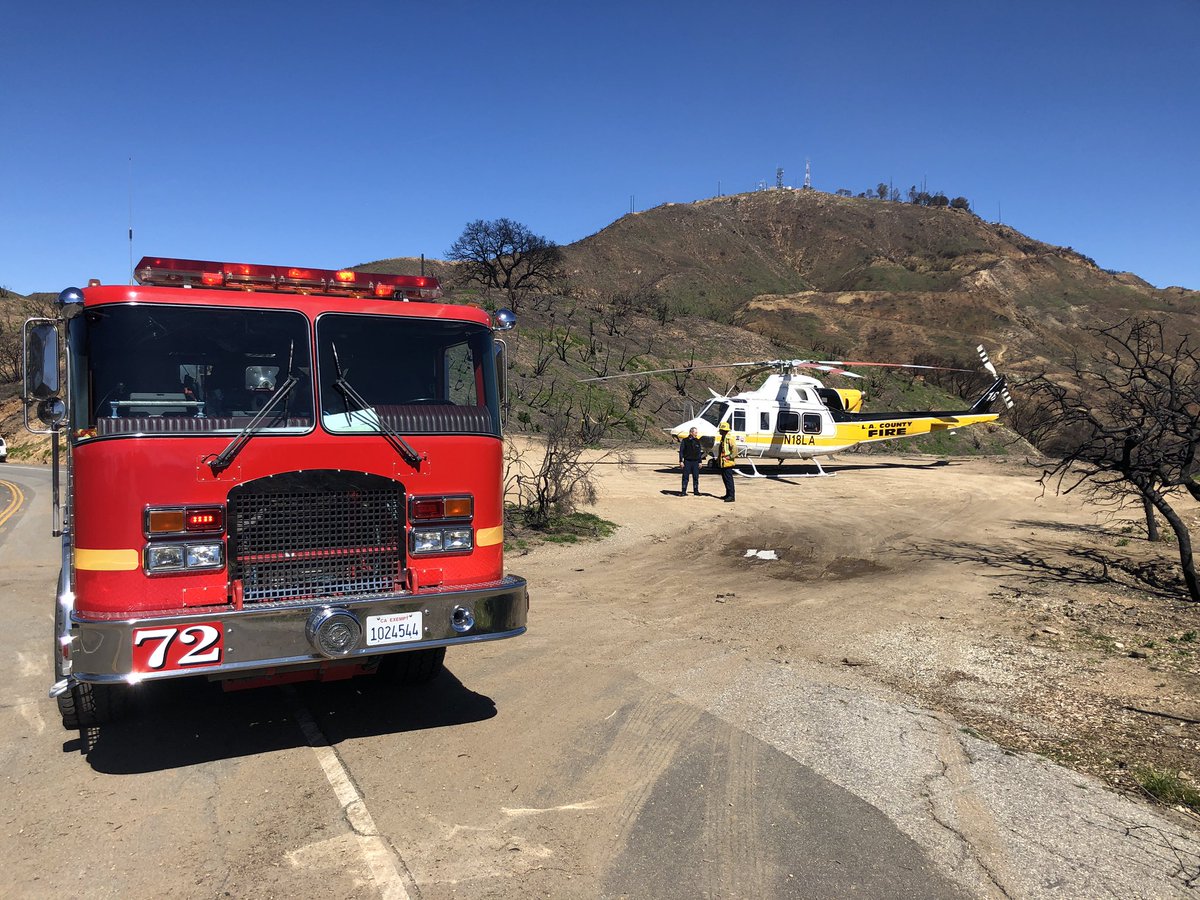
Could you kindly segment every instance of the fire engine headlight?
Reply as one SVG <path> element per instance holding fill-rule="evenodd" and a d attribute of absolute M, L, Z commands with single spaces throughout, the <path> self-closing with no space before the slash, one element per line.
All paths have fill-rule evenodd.
<path fill-rule="evenodd" d="M 185 560 L 185 546 L 178 544 L 166 544 L 164 545 L 149 545 L 146 550 L 146 567 L 150 572 L 183 570 Z"/>
<path fill-rule="evenodd" d="M 196 544 L 188 545 L 186 553 L 186 568 L 219 568 L 223 566 L 223 545 L 218 542 L 216 543 Z"/>
<path fill-rule="evenodd" d="M 411 536 L 413 553 L 437 552 L 443 550 L 443 533 L 441 529 L 414 529 Z"/>
<path fill-rule="evenodd" d="M 177 542 L 146 545 L 145 562 L 146 571 L 151 574 L 192 570 L 219 569 L 224 566 L 224 544 L 219 542 L 187 544 Z"/>
<path fill-rule="evenodd" d="M 447 551 L 460 551 L 472 549 L 472 542 L 473 535 L 471 529 L 454 528 L 456 529 L 446 529 L 443 533 L 443 549 Z"/>

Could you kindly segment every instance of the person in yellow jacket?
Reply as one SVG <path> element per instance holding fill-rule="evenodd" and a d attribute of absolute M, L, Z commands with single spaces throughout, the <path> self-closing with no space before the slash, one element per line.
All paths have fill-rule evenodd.
<path fill-rule="evenodd" d="M 731 425 L 727 422 L 721 422 L 719 426 L 719 437 L 715 448 L 717 464 L 724 483 L 725 494 L 721 499 L 725 502 L 735 502 L 734 466 L 737 460 L 737 445 L 731 433 Z"/>

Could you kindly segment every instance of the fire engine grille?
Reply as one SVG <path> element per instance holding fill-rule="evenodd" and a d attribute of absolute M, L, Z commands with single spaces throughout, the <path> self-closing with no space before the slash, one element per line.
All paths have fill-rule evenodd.
<path fill-rule="evenodd" d="M 241 582 L 243 603 L 392 593 L 400 588 L 403 564 L 404 494 L 402 485 L 384 477 L 360 473 L 321 470 L 277 475 L 234 486 L 229 493 L 229 530 L 231 575 Z"/>

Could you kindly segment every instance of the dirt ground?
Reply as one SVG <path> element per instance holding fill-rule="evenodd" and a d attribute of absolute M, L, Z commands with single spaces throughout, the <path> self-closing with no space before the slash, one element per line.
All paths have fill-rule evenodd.
<path fill-rule="evenodd" d="M 1026 460 L 844 455 L 825 467 L 835 478 L 808 478 L 811 467 L 764 468 L 773 478 L 739 479 L 736 504 L 720 503 L 720 477 L 706 473 L 699 496 L 677 496 L 680 475 L 669 450 L 641 450 L 623 467 L 607 459 L 596 467 L 600 499 L 593 511 L 621 526 L 615 536 L 599 544 L 512 552 L 509 567 L 527 576 L 537 593 L 562 590 L 581 596 L 604 593 L 650 627 L 673 630 L 702 644 L 727 642 L 781 666 L 811 665 L 850 670 L 952 716 L 965 728 L 1012 750 L 1033 751 L 1145 799 L 1134 773 L 1150 768 L 1179 774 L 1192 788 L 1200 784 L 1200 609 L 1187 601 L 1175 572 L 1175 544 L 1148 544 L 1137 517 L 1117 518 L 1078 497 L 1044 495 Z M 1180 808 L 1175 811 L 1198 826 L 1200 817 Z M 1194 504 L 1184 510 L 1192 522 L 1200 518 Z"/>

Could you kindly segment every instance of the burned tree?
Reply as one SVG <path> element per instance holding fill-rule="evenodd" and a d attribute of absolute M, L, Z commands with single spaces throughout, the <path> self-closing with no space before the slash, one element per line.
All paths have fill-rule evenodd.
<path fill-rule="evenodd" d="M 562 277 L 561 250 L 555 242 L 534 233 L 522 224 L 506 218 L 490 221 L 476 220 L 467 224 L 459 237 L 447 251 L 447 258 L 458 263 L 463 281 L 476 283 L 487 289 L 498 289 L 505 293 L 508 304 L 515 310 L 532 291 L 549 292 Z"/>
<path fill-rule="evenodd" d="M 1200 486 L 1196 481 L 1196 452 L 1200 437 L 1200 350 L 1187 335 L 1168 340 L 1159 322 L 1132 320 L 1094 331 L 1106 345 L 1102 356 L 1094 360 L 1073 359 L 1067 379 L 1055 382 L 1042 375 L 1025 386 L 1047 413 L 1034 440 L 1059 461 L 1045 469 L 1040 482 L 1064 493 L 1079 489 L 1089 490 L 1100 499 L 1118 500 L 1136 495 L 1147 514 L 1148 533 L 1154 537 L 1153 513 L 1159 513 L 1177 537 L 1182 575 L 1191 601 L 1200 602 L 1200 585 L 1195 571 L 1190 530 L 1173 503 L 1185 491 L 1200 500 Z"/>
<path fill-rule="evenodd" d="M 578 506 L 595 504 L 597 496 L 593 473 L 597 464 L 610 461 L 623 462 L 626 457 L 620 449 L 593 451 L 594 444 L 613 426 L 614 408 L 597 409 L 585 398 L 576 405 L 574 400 L 565 401 L 550 417 L 543 432 L 544 444 L 539 447 L 507 440 L 505 451 L 505 488 L 506 516 L 517 516 L 525 526 L 539 530 L 549 529 L 556 519 L 574 513 Z"/>

